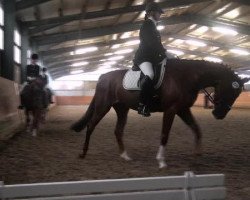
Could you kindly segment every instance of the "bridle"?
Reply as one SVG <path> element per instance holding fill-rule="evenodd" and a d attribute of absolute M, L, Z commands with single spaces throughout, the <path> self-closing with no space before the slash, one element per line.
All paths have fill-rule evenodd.
<path fill-rule="evenodd" d="M 206 89 L 202 89 L 202 91 L 203 91 L 205 95 L 212 104 L 215 105 L 215 101 L 213 96 L 212 98 L 212 96 Z M 229 110 L 231 110 L 231 106 L 227 104 L 224 106 Z"/>
<path fill-rule="evenodd" d="M 210 93 L 205 89 L 202 89 L 202 91 L 203 91 L 205 95 L 212 104 L 215 104 L 214 100 L 214 96 L 213 98 Z"/>

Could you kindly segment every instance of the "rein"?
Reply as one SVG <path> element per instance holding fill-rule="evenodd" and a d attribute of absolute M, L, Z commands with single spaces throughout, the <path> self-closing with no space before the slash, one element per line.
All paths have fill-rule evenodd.
<path fill-rule="evenodd" d="M 209 91 L 208 93 L 206 89 L 202 89 L 202 90 L 207 98 L 208 98 L 211 103 L 215 105 L 215 103 L 214 99 L 209 93 Z M 231 106 L 230 106 L 227 104 L 225 105 L 228 110 L 232 109 L 231 108 Z"/>
<path fill-rule="evenodd" d="M 206 89 L 202 89 L 202 90 L 207 98 L 208 98 L 211 103 L 215 104 L 214 99 L 209 93 L 209 91 L 208 93 Z"/>

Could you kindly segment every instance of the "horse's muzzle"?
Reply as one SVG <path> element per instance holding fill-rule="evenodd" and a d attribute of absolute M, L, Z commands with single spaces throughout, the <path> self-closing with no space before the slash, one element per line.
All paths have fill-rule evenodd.
<path fill-rule="evenodd" d="M 228 112 L 220 112 L 216 110 L 213 110 L 212 112 L 213 116 L 217 119 L 224 119 L 227 113 Z"/>

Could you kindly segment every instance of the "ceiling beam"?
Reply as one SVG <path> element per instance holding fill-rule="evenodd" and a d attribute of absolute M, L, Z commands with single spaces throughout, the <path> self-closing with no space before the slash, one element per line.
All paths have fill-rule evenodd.
<path fill-rule="evenodd" d="M 138 21 L 134 23 L 127 23 L 121 24 L 114 26 L 109 26 L 84 30 L 82 30 L 79 34 L 79 31 L 75 31 L 57 34 L 52 34 L 41 36 L 36 36 L 30 38 L 40 46 L 48 44 L 57 43 L 78 39 L 85 39 L 102 36 L 109 35 L 117 33 L 123 33 L 128 31 L 132 31 L 139 30 L 139 29 L 141 25 L 142 21 Z M 179 16 L 173 16 L 166 18 L 162 18 L 162 20 L 161 24 L 164 25 L 169 25 L 183 23 L 188 21 L 187 15 L 181 15 Z"/>
<path fill-rule="evenodd" d="M 237 3 L 245 5 L 250 5 L 250 1 L 248 0 L 230 0 L 236 3 Z"/>
<path fill-rule="evenodd" d="M 82 45 L 78 45 L 67 47 L 55 49 L 51 49 L 46 51 L 41 51 L 37 53 L 41 54 L 44 57 L 50 57 L 58 55 L 65 53 L 68 53 L 72 51 L 75 51 L 76 49 L 89 47 L 92 46 L 104 47 L 105 46 L 111 46 L 111 45 L 124 43 L 130 40 L 138 39 L 138 37 L 131 37 L 131 38 L 112 40 L 99 42 L 87 44 Z"/>
<path fill-rule="evenodd" d="M 85 20 L 89 19 L 93 19 L 112 16 L 117 15 L 131 13 L 141 12 L 145 10 L 145 5 L 137 5 L 135 6 L 126 7 L 111 9 L 103 10 L 99 11 L 89 12 L 84 15 L 83 16 L 80 12 L 79 14 L 69 15 L 61 17 L 56 17 L 47 19 L 31 21 L 26 21 L 22 22 L 22 25 L 29 27 L 48 25 L 52 24 L 56 26 L 60 25 L 76 20 L 85 19 Z M 176 7 L 189 5 L 192 4 L 213 1 L 215 0 L 181 0 L 177 1 L 165 1 L 158 4 L 163 8 L 163 9 Z"/>
<path fill-rule="evenodd" d="M 95 28 L 86 30 L 82 30 L 79 35 L 79 31 L 76 31 L 58 34 L 52 34 L 41 36 L 37 36 L 30 38 L 34 41 L 40 46 L 53 43 L 59 43 L 72 40 L 79 39 L 86 39 L 96 37 L 113 34 L 118 33 L 123 33 L 123 32 L 139 30 L 141 25 L 142 21 L 138 21 L 132 24 L 130 23 L 120 24 L 116 26 L 108 26 L 99 28 Z M 212 27 L 215 26 L 221 26 L 229 28 L 236 30 L 241 34 L 250 35 L 250 26 L 248 25 L 240 24 L 229 22 L 225 20 L 213 19 L 209 17 L 203 15 L 187 14 L 182 14 L 184 15 L 173 16 L 166 18 L 161 18 L 161 25 L 168 25 L 184 23 L 189 23 Z"/>
<path fill-rule="evenodd" d="M 109 46 L 116 44 L 121 44 L 126 42 L 130 40 L 134 40 L 139 38 L 137 37 L 133 37 L 129 38 L 123 39 L 112 40 L 101 42 L 94 43 L 82 45 L 72 46 L 63 48 L 53 49 L 47 51 L 43 51 L 37 52 L 44 57 L 54 57 L 54 56 L 62 54 L 71 52 L 76 50 L 77 49 L 82 48 L 86 48 L 92 46 L 96 46 L 100 47 Z M 243 50 L 247 50 L 250 51 L 250 49 L 248 48 L 242 48 L 234 45 L 218 42 L 214 40 L 210 40 L 202 39 L 196 37 L 178 34 L 161 34 L 162 38 L 162 40 L 167 38 L 171 38 L 185 40 L 195 40 L 201 42 L 203 42 L 210 46 L 217 46 L 217 47 L 225 49 L 226 48 L 228 49 L 235 48 Z"/>
<path fill-rule="evenodd" d="M 26 0 L 22 0 L 17 2 L 16 3 L 16 9 L 17 11 L 21 10 L 35 6 L 38 6 L 36 5 L 41 4 L 52 0 L 28 0 L 30 1 Z"/>

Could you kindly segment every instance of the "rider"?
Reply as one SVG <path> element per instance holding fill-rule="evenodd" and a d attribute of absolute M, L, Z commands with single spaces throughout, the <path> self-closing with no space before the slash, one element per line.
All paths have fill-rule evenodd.
<path fill-rule="evenodd" d="M 48 99 L 50 104 L 51 104 L 55 103 L 52 101 L 52 91 L 47 86 L 49 82 L 48 76 L 47 73 L 47 69 L 48 68 L 44 67 L 42 69 L 42 74 L 41 76 L 44 82 L 45 88 L 44 87 L 46 94 L 47 92 Z"/>
<path fill-rule="evenodd" d="M 139 101 L 138 113 L 144 116 L 150 116 L 149 104 L 152 98 L 154 88 L 153 87 L 154 71 L 153 66 L 157 66 L 166 56 L 166 51 L 161 42 L 161 37 L 159 32 L 157 29 L 157 24 L 163 11 L 156 2 L 151 2 L 146 5 L 146 10 L 145 19 L 140 29 L 140 35 L 139 33 L 140 40 L 140 44 L 138 49 L 135 55 L 134 62 L 135 65 L 139 66 L 139 67 L 145 76 L 141 83 L 141 90 L 140 94 Z"/>
<path fill-rule="evenodd" d="M 37 64 L 39 58 L 37 53 L 36 55 L 34 52 L 31 57 L 31 64 L 27 65 L 26 68 L 26 80 L 22 86 L 22 88 L 20 92 L 20 95 L 21 105 L 18 106 L 18 109 L 23 109 L 24 107 L 24 95 L 26 88 L 27 90 L 27 85 L 28 85 L 34 80 L 40 76 L 40 66 L 38 65 Z"/>

